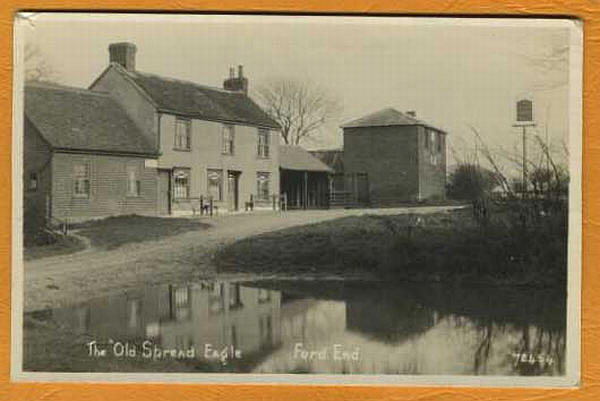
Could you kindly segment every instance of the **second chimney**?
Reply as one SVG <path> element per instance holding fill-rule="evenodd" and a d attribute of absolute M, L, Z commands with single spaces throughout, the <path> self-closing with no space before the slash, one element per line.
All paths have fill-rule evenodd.
<path fill-rule="evenodd" d="M 135 71 L 135 58 L 137 49 L 134 43 L 127 42 L 121 42 L 117 43 L 113 43 L 109 45 L 109 53 L 110 57 L 109 61 L 112 63 L 118 63 L 128 71 Z"/>
<path fill-rule="evenodd" d="M 234 68 L 230 68 L 230 77 L 223 82 L 223 89 L 231 91 L 241 92 L 247 95 L 248 91 L 248 80 L 243 74 L 243 66 L 239 64 L 238 69 L 238 75 L 236 78 L 234 75 Z"/>
<path fill-rule="evenodd" d="M 416 111 L 412 110 L 408 111 L 407 110 L 405 114 L 409 116 L 409 117 L 416 118 Z"/>

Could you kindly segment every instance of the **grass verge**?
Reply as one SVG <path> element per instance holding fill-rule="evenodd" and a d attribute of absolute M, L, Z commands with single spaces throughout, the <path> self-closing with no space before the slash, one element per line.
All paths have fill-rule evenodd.
<path fill-rule="evenodd" d="M 207 229 L 210 225 L 191 218 L 168 218 L 145 216 L 130 215 L 124 216 L 109 217 L 101 220 L 91 221 L 79 224 L 73 227 L 79 235 L 89 238 L 92 247 L 104 249 L 114 249 L 127 244 L 157 240 L 191 231 L 202 230 Z"/>
<path fill-rule="evenodd" d="M 80 239 L 73 236 L 66 236 L 50 244 L 25 246 L 23 255 L 25 260 L 31 260 L 54 256 L 70 254 L 80 251 L 86 248 L 85 243 Z"/>

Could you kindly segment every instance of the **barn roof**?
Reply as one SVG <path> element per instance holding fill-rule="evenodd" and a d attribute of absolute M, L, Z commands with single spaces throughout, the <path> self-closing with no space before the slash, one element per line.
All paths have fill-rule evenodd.
<path fill-rule="evenodd" d="M 331 168 L 334 172 L 339 173 L 344 173 L 344 163 L 343 159 L 344 153 L 342 149 L 329 149 L 327 150 L 314 150 L 310 151 L 310 154 L 317 158 Z"/>
<path fill-rule="evenodd" d="M 323 172 L 331 172 L 332 170 L 320 160 L 302 148 L 298 146 L 283 145 L 279 147 L 280 155 L 279 154 L 280 162 L 280 168 L 289 170 Z"/>
<path fill-rule="evenodd" d="M 406 126 L 419 125 L 429 127 L 443 132 L 443 131 L 421 120 L 419 120 L 409 114 L 403 113 L 395 109 L 390 107 L 378 111 L 348 122 L 341 125 L 342 128 L 358 128 L 369 127 L 392 126 Z"/>
<path fill-rule="evenodd" d="M 118 65 L 113 63 L 118 70 L 131 78 L 154 102 L 160 110 L 199 119 L 238 123 L 274 129 L 279 129 L 280 125 L 271 118 L 249 97 L 243 93 L 237 92 L 201 85 L 193 82 L 165 77 L 136 71 L 128 71 Z"/>
<path fill-rule="evenodd" d="M 157 151 L 147 139 L 142 132 L 119 105 L 106 93 L 52 84 L 40 83 L 28 83 L 25 87 L 25 115 L 49 144 L 54 148 L 59 149 L 152 155 L 156 155 Z"/>

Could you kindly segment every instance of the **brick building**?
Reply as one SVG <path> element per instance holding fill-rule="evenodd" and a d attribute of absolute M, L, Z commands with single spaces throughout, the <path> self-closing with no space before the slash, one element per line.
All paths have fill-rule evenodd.
<path fill-rule="evenodd" d="M 402 113 L 392 108 L 387 108 L 342 125 L 344 138 L 343 162 L 344 174 L 354 174 L 355 191 L 361 192 L 361 187 L 368 188 L 368 203 L 375 206 L 390 205 L 402 202 L 445 198 L 446 176 L 446 132 L 417 119 L 414 112 Z"/>
<path fill-rule="evenodd" d="M 240 65 L 237 76 L 232 68 L 221 89 L 136 71 L 136 46 L 130 43 L 114 43 L 109 46 L 109 65 L 91 85 L 90 89 L 107 92 L 115 99 L 142 130 L 145 136 L 159 154 L 157 166 L 158 182 L 158 204 L 159 214 L 188 212 L 197 208 L 202 199 L 213 198 L 215 206 L 223 210 L 236 211 L 252 199 L 256 207 L 271 207 L 273 196 L 279 194 L 279 156 L 278 152 L 279 126 L 247 96 L 248 82 Z"/>
<path fill-rule="evenodd" d="M 25 91 L 24 137 L 23 142 L 24 172 L 23 176 L 25 229 L 38 227 L 50 218 L 73 221 L 115 214 L 156 214 L 157 181 L 155 169 L 149 169 L 158 156 L 156 150 L 133 121 L 108 94 L 82 89 L 46 84 L 26 84 Z"/>

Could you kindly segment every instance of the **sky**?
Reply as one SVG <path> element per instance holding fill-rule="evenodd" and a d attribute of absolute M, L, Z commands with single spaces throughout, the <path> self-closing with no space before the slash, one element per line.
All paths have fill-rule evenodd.
<path fill-rule="evenodd" d="M 520 129 L 512 127 L 515 117 L 515 102 L 525 96 L 533 100 L 536 126 L 531 132 L 549 137 L 553 151 L 562 153 L 569 136 L 569 79 L 570 21 L 506 20 L 377 17 L 241 16 L 200 15 L 34 14 L 22 23 L 26 43 L 38 48 L 40 58 L 55 70 L 55 79 L 63 84 L 86 88 L 108 65 L 108 44 L 119 41 L 134 42 L 137 47 L 136 68 L 141 71 L 192 81 L 211 86 L 221 86 L 231 66 L 242 64 L 250 83 L 250 91 L 270 79 L 287 77 L 309 81 L 321 87 L 341 104 L 339 115 L 333 116 L 311 142 L 303 144 L 308 148 L 338 148 L 342 146 L 341 123 L 391 106 L 400 111 L 414 110 L 419 118 L 448 132 L 450 164 L 455 162 L 453 154 L 463 157 L 475 150 L 471 127 L 476 128 L 487 145 L 494 151 L 519 154 L 521 144 Z"/>

